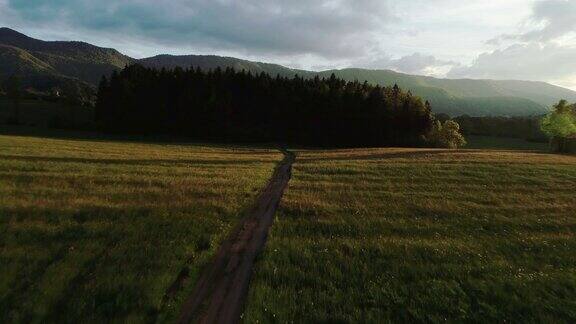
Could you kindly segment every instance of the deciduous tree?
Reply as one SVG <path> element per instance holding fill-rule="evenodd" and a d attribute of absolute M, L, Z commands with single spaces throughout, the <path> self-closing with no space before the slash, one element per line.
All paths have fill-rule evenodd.
<path fill-rule="evenodd" d="M 448 148 L 452 149 L 456 149 L 467 144 L 465 139 L 460 131 L 460 127 L 458 123 L 452 120 L 448 120 L 443 123 L 440 121 L 435 121 L 434 126 L 429 135 L 429 139 L 431 143 L 438 147 Z"/>
<path fill-rule="evenodd" d="M 557 104 L 555 105 L 553 111 L 542 120 L 541 127 L 544 133 L 546 133 L 551 139 L 552 146 L 555 151 L 564 152 L 566 151 L 567 143 L 568 138 L 576 135 L 576 104 L 570 105 L 566 100 L 562 100 Z"/>

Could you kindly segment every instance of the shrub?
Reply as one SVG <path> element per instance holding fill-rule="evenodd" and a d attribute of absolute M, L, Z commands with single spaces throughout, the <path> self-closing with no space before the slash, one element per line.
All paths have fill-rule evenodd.
<path fill-rule="evenodd" d="M 460 127 L 458 123 L 452 120 L 448 120 L 443 123 L 443 125 L 441 121 L 436 121 L 428 137 L 429 142 L 436 147 L 441 147 L 445 148 L 456 149 L 467 144 L 467 143 L 464 137 L 460 132 Z"/>

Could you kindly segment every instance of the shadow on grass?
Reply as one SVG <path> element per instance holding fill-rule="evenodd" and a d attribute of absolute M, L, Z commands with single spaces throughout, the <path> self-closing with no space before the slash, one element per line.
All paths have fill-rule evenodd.
<path fill-rule="evenodd" d="M 128 143 L 150 144 L 163 145 L 199 146 L 206 145 L 214 148 L 233 149 L 277 149 L 278 145 L 274 143 L 259 143 L 227 141 L 215 139 L 213 140 L 201 140 L 195 141 L 194 138 L 188 137 L 165 135 L 132 135 L 108 134 L 95 131 L 81 130 L 73 130 L 51 129 L 39 127 L 24 126 L 4 125 L 0 124 L 0 135 L 18 136 L 27 137 L 39 137 L 44 138 L 77 141 L 105 142 Z M 234 152 L 234 154 L 267 154 L 270 152 Z"/>
<path fill-rule="evenodd" d="M 308 158 L 300 156 L 299 161 L 301 162 L 305 162 L 309 163 L 319 161 L 340 161 L 345 160 L 349 161 L 362 160 L 400 159 L 420 159 L 428 157 L 450 154 L 462 156 L 470 155 L 471 156 L 480 153 L 492 152 L 496 154 L 501 153 L 512 153 L 516 154 L 521 153 L 527 153 L 537 155 L 550 155 L 553 153 L 542 151 L 504 149 L 464 149 L 460 150 L 440 149 L 425 149 L 415 148 L 404 151 L 378 152 L 361 154 L 354 153 L 347 155 L 315 157 Z"/>
<path fill-rule="evenodd" d="M 337 156 L 330 156 L 310 158 L 301 157 L 300 161 L 304 162 L 324 161 L 347 160 L 377 160 L 381 159 L 402 158 L 414 158 L 423 157 L 431 155 L 439 155 L 449 153 L 458 152 L 462 152 L 464 151 L 459 151 L 439 149 L 416 149 L 413 151 L 385 152 L 370 153 L 364 154 L 356 154 Z"/>
<path fill-rule="evenodd" d="M 108 164 L 131 165 L 156 165 L 160 164 L 187 165 L 236 165 L 262 163 L 270 163 L 270 160 L 262 159 L 223 160 L 219 159 L 136 159 L 95 159 L 85 158 L 63 157 L 22 156 L 16 155 L 4 155 L 0 154 L 0 158 L 7 161 L 36 162 L 76 163 L 93 164 Z"/>

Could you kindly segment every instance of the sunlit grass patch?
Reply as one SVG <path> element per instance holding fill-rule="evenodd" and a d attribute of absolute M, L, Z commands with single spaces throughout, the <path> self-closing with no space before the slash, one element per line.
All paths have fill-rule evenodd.
<path fill-rule="evenodd" d="M 0 322 L 94 322 L 125 321 L 142 322 L 158 320 L 171 322 L 179 310 L 180 303 L 192 287 L 199 270 L 209 259 L 222 239 L 237 222 L 269 179 L 276 164 L 283 157 L 279 152 L 271 150 L 193 145 L 150 144 L 101 140 L 50 139 L 38 137 L 0 136 Z M 165 299 L 165 294 L 183 268 L 188 268 L 189 277 L 183 290 L 173 298 Z"/>
<path fill-rule="evenodd" d="M 451 321 L 474 322 L 575 322 L 576 315 L 576 157 L 519 151 L 400 149 L 360 149 L 356 150 L 299 151 L 292 179 L 283 200 L 264 253 L 257 266 L 244 318 L 246 322 L 312 323 L 323 322 L 436 322 Z"/>

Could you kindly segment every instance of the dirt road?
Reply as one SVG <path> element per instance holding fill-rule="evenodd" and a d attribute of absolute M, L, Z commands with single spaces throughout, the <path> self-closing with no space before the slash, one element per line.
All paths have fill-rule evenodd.
<path fill-rule="evenodd" d="M 269 230 L 273 222 L 275 212 L 291 176 L 291 170 L 295 157 L 293 153 L 283 150 L 285 157 L 276 169 L 270 181 L 258 198 L 254 206 L 247 216 L 225 242 L 221 246 L 212 263 L 201 275 L 192 294 L 185 302 L 178 320 L 179 323 L 189 323 L 193 321 L 201 323 L 238 323 L 244 306 L 255 258 L 263 250 Z"/>

